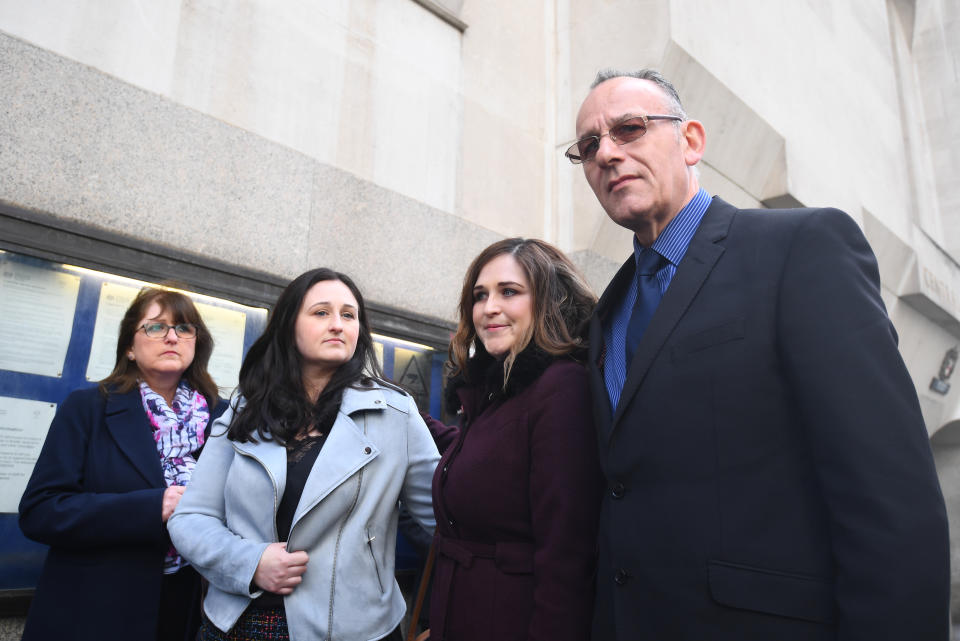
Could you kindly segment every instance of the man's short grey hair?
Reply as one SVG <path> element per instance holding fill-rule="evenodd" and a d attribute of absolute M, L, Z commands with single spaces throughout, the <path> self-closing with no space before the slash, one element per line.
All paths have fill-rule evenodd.
<path fill-rule="evenodd" d="M 636 71 L 623 71 L 611 68 L 607 68 L 599 71 L 590 87 L 592 89 L 608 80 L 621 77 L 627 77 L 651 81 L 660 88 L 666 100 L 668 115 L 675 115 L 687 121 L 688 117 L 681 103 L 679 95 L 674 85 L 657 70 L 647 68 Z"/>
<path fill-rule="evenodd" d="M 672 115 L 680 117 L 685 121 L 689 119 L 681 103 L 677 88 L 657 70 L 647 68 L 636 71 L 623 71 L 612 68 L 607 68 L 599 71 L 590 87 L 592 90 L 602 83 L 615 78 L 626 77 L 651 81 L 659 87 L 665 99 L 666 115 Z M 679 141 L 681 134 L 680 122 L 674 122 L 676 135 Z M 690 166 L 690 170 L 694 176 L 699 176 L 700 172 L 698 165 Z"/>

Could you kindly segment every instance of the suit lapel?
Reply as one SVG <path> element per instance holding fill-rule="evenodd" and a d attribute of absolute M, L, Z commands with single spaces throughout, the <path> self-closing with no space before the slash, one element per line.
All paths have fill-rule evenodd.
<path fill-rule="evenodd" d="M 600 357 L 603 351 L 603 338 L 602 325 L 596 315 L 592 317 L 589 328 L 589 339 L 590 351 L 587 365 L 588 377 L 593 403 L 594 422 L 601 434 L 605 436 L 611 422 L 611 415 L 609 399 L 606 390 L 602 370 L 599 365 Z"/>
<path fill-rule="evenodd" d="M 153 487 L 164 487 L 165 483 L 155 441 L 152 437 L 152 427 L 142 405 L 139 391 L 135 389 L 123 394 L 110 393 L 107 398 L 105 410 L 105 423 L 110 434 L 119 448 L 145 480 Z"/>
<path fill-rule="evenodd" d="M 651 365 L 698 293 L 724 251 L 723 242 L 737 209 L 718 198 L 714 198 L 693 238 L 681 263 L 654 315 L 629 366 L 627 377 L 610 428 L 609 439 L 647 374 Z"/>
<path fill-rule="evenodd" d="M 620 300 L 624 289 L 631 279 L 634 267 L 634 259 L 632 255 L 626 260 L 600 298 L 589 325 L 589 334 L 588 375 L 592 395 L 595 400 L 593 404 L 595 424 L 603 437 L 608 437 L 612 426 L 610 402 L 605 383 L 602 363 L 606 356 L 606 348 L 603 331 L 603 322 L 611 311 L 611 305 Z"/>

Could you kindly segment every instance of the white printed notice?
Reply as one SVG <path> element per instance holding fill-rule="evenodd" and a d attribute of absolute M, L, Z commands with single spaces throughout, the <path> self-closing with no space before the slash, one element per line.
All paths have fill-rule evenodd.
<path fill-rule="evenodd" d="M 54 377 L 61 377 L 72 330 L 80 280 L 78 276 L 22 264 L 0 256 L 0 369 Z"/>
<path fill-rule="evenodd" d="M 116 352 L 120 323 L 128 307 L 140 291 L 140 287 L 132 287 L 104 281 L 101 288 L 86 375 L 87 381 L 98 381 L 106 377 L 113 370 L 116 360 Z"/>
<path fill-rule="evenodd" d="M 56 405 L 52 403 L 6 397 L 0 397 L 0 513 L 17 513 L 19 502 L 34 467 L 56 409 Z"/>
<path fill-rule="evenodd" d="M 246 318 L 246 313 L 201 303 L 195 303 L 207 327 L 214 339 L 215 345 L 208 366 L 208 371 L 220 390 L 221 396 L 228 397 L 239 381 L 239 371 L 242 363 Z"/>

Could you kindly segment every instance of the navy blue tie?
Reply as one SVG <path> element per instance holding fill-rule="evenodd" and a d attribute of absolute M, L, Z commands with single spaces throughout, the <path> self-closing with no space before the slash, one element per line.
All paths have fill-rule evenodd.
<path fill-rule="evenodd" d="M 625 337 L 626 361 L 628 371 L 643 335 L 662 297 L 657 278 L 657 274 L 663 265 L 663 257 L 651 248 L 646 248 L 641 253 L 637 266 L 637 279 L 638 283 L 637 296 L 632 310 Z"/>

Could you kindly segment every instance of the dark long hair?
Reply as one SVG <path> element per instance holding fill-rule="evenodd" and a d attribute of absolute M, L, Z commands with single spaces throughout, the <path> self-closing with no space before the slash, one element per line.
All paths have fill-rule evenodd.
<path fill-rule="evenodd" d="M 280 295 L 273 309 L 264 332 L 249 350 L 240 370 L 239 390 L 247 402 L 242 410 L 235 415 L 227 431 L 228 438 L 235 441 L 275 440 L 283 445 L 312 424 L 321 424 L 337 411 L 342 393 L 346 387 L 368 385 L 373 379 L 383 383 L 383 375 L 376 358 L 364 299 L 356 285 L 348 276 L 327 268 L 318 268 L 300 275 L 289 284 Z M 303 359 L 296 344 L 295 327 L 306 294 L 313 285 L 323 281 L 340 281 L 349 289 L 358 303 L 359 332 L 356 349 L 351 359 L 339 366 L 315 402 L 311 402 L 302 379 Z"/>
<path fill-rule="evenodd" d="M 472 347 L 479 356 L 487 353 L 483 345 L 478 339 L 472 316 L 474 301 L 474 287 L 483 267 L 496 257 L 505 254 L 513 256 L 526 274 L 533 296 L 533 321 L 527 335 L 520 338 L 512 347 L 504 362 L 504 385 L 507 381 L 514 358 L 532 342 L 541 350 L 553 356 L 571 355 L 579 359 L 585 352 L 588 321 L 596 303 L 596 298 L 578 270 L 562 251 L 547 242 L 537 239 L 508 238 L 488 246 L 473 261 L 466 272 L 458 308 L 459 322 L 457 330 L 450 343 L 449 352 L 454 374 L 468 371 L 466 366 Z"/>
<path fill-rule="evenodd" d="M 150 305 L 157 303 L 163 311 L 169 312 L 174 323 L 191 323 L 197 327 L 194 358 L 181 377 L 205 397 L 209 407 L 214 407 L 219 399 L 219 390 L 208 372 L 207 366 L 214 347 L 214 341 L 201 316 L 190 298 L 183 293 L 161 288 L 147 287 L 140 291 L 126 311 L 120 325 L 116 351 L 115 367 L 110 374 L 99 383 L 100 390 L 105 394 L 110 392 L 125 393 L 133 390 L 141 376 L 137 363 L 127 358 L 127 353 L 132 347 L 140 322 Z"/>

